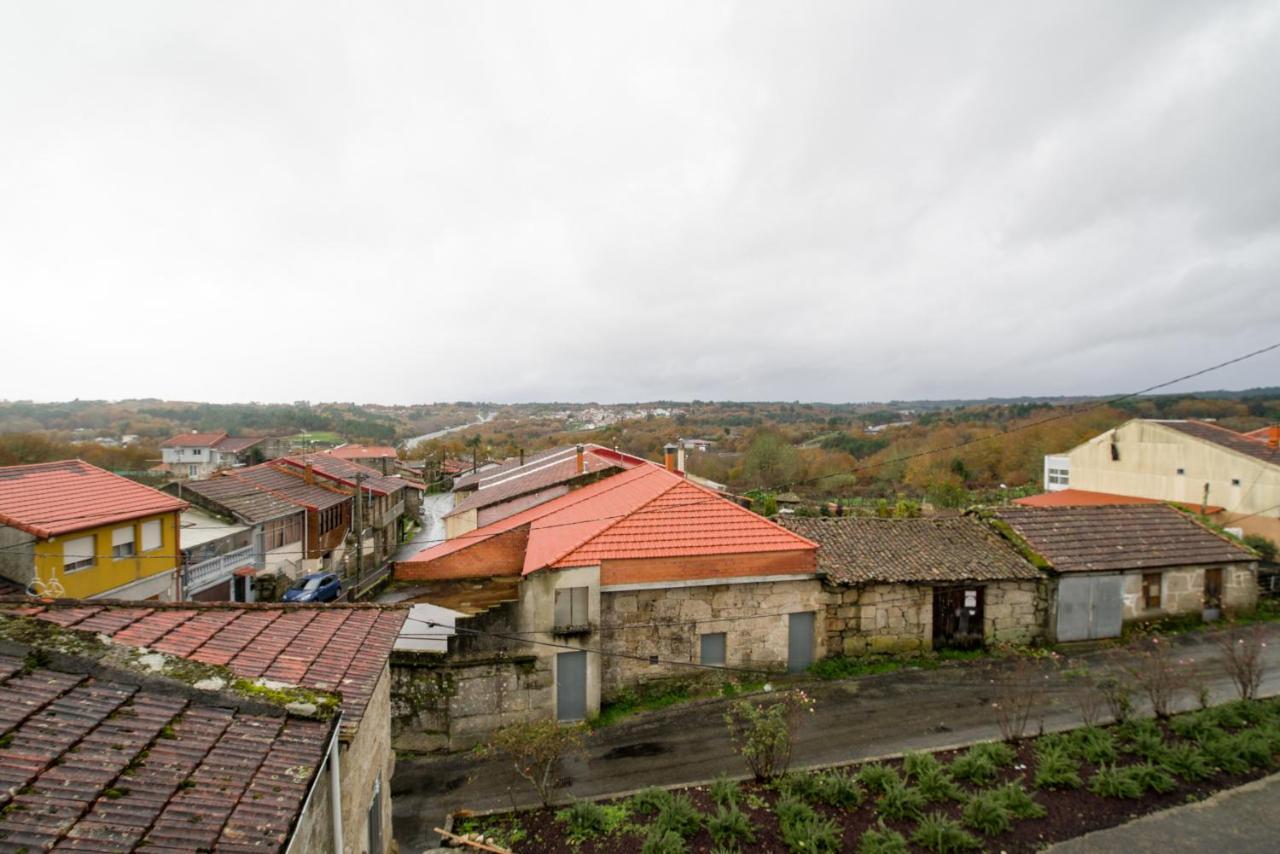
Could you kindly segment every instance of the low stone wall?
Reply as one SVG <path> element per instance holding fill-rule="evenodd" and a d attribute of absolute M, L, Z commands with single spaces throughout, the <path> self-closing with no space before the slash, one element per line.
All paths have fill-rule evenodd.
<path fill-rule="evenodd" d="M 602 661 L 601 692 L 606 702 L 634 686 L 667 678 L 721 678 L 717 672 L 671 664 L 652 664 L 646 657 L 654 654 L 664 661 L 699 663 L 701 634 L 725 633 L 725 666 L 773 671 L 785 671 L 788 654 L 788 613 L 815 611 L 814 660 L 827 654 L 827 633 L 823 625 L 830 595 L 816 579 L 675 587 L 601 593 L 600 646 L 608 650 L 642 656 L 641 660 L 611 656 Z"/>
<path fill-rule="evenodd" d="M 533 655 L 511 656 L 494 655 L 454 661 L 429 653 L 396 653 L 392 659 L 391 706 L 392 745 L 397 751 L 424 752 L 467 749 L 484 740 L 491 732 L 507 724 L 546 717 L 554 713 L 554 690 L 550 657 Z"/>

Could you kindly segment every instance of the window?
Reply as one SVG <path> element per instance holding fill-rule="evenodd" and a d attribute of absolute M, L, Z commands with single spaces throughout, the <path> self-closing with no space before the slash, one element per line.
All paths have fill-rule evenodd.
<path fill-rule="evenodd" d="M 192 455 L 197 457 L 202 455 L 202 449 L 196 448 L 191 451 Z"/>
<path fill-rule="evenodd" d="M 555 591 L 555 628 L 565 628 L 585 626 L 589 624 L 588 613 L 588 587 L 563 588 Z"/>
<path fill-rule="evenodd" d="M 1069 469 L 1051 468 L 1048 471 L 1048 484 L 1053 485 L 1060 485 L 1065 486 L 1069 485 Z"/>
<path fill-rule="evenodd" d="M 263 549 L 270 551 L 301 540 L 302 536 L 302 515 L 295 515 L 284 519 L 278 519 L 265 523 L 263 530 Z"/>
<path fill-rule="evenodd" d="M 707 665 L 724 666 L 726 662 L 726 633 L 709 633 L 700 635 L 700 663 Z"/>
<path fill-rule="evenodd" d="M 198 466 L 194 464 L 188 465 L 188 477 L 196 477 L 198 473 Z"/>
<path fill-rule="evenodd" d="M 133 525 L 112 530 L 112 557 L 118 559 L 130 557 L 136 554 Z"/>
<path fill-rule="evenodd" d="M 320 522 L 319 526 L 321 534 L 325 534 L 332 530 L 341 526 L 343 518 L 343 505 L 340 504 L 320 512 Z"/>
<path fill-rule="evenodd" d="M 1180 476 L 1184 476 L 1185 474 L 1185 469 L 1181 467 L 1180 467 L 1176 469 L 1176 475 Z"/>
<path fill-rule="evenodd" d="M 63 545 L 63 570 L 69 572 L 94 566 L 96 561 L 95 554 L 95 539 L 93 535 L 65 541 Z"/>
<path fill-rule="evenodd" d="M 143 523 L 141 527 L 141 547 L 144 552 L 155 550 L 161 546 L 162 542 L 162 524 L 160 520 L 151 520 Z"/>
<path fill-rule="evenodd" d="M 1237 487 L 1241 486 L 1241 480 L 1238 478 L 1231 478 L 1231 484 L 1233 487 Z"/>
<path fill-rule="evenodd" d="M 1142 577 L 1142 591 L 1144 606 L 1147 610 L 1157 610 L 1161 608 L 1161 589 L 1162 573 L 1144 573 Z"/>

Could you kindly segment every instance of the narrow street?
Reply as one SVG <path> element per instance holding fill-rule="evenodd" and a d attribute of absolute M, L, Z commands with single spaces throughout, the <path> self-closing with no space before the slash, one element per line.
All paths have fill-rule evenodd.
<path fill-rule="evenodd" d="M 912 670 L 846 681 L 811 684 L 809 690 L 816 700 L 816 712 L 801 725 L 792 767 L 833 764 L 923 748 L 933 749 L 1000 737 L 991 709 L 1000 662 L 983 661 L 948 665 L 935 670 Z M 570 782 L 559 797 L 589 797 L 652 786 L 707 782 L 721 773 L 739 776 L 746 770 L 731 750 L 721 715 L 728 701 L 714 698 L 639 716 L 591 734 L 586 756 L 565 762 L 564 773 Z M 486 810 L 531 803 L 531 789 L 502 761 L 477 762 L 468 754 L 398 760 L 393 782 L 395 835 L 405 851 L 418 851 L 436 844 L 432 828 L 454 809 Z M 1203 632 L 1177 639 L 1178 658 L 1187 660 L 1188 676 L 1210 689 L 1214 703 L 1235 699 L 1236 690 L 1219 662 L 1217 648 Z M 1042 713 L 1031 726 L 1048 730 L 1079 726 L 1080 718 L 1076 703 L 1082 685 L 1042 664 L 1045 686 Z M 1129 658 L 1122 650 L 1106 650 L 1083 655 L 1071 664 L 1086 663 L 1093 672 L 1122 668 Z M 1261 689 L 1266 696 L 1280 693 L 1280 643 L 1268 643 L 1269 671 Z M 1181 697 L 1181 705 L 1190 709 L 1196 701 L 1188 692 Z M 1280 627 L 1268 626 L 1268 633 L 1280 642 Z M 1142 697 L 1134 697 L 1140 710 L 1146 707 Z"/>

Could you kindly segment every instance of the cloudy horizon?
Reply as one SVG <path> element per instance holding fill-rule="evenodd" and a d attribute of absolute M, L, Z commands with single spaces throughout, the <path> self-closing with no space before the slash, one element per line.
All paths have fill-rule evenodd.
<path fill-rule="evenodd" d="M 208 4 L 130 1 L 110 4 L 47 2 L 0 6 L 0 272 L 7 306 L 0 399 L 358 400 L 363 401 L 911 400 L 1127 393 L 1277 342 L 1280 329 L 1280 6 L 1272 2 L 710 3 L 554 3 Z M 1278 386 L 1279 350 L 1168 391 Z"/>

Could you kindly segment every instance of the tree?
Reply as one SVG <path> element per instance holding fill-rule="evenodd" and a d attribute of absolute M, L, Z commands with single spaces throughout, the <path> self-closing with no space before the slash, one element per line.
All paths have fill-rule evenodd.
<path fill-rule="evenodd" d="M 549 805 L 553 794 L 560 782 L 557 773 L 561 761 L 569 755 L 582 752 L 584 747 L 584 728 L 581 724 L 563 725 L 550 718 L 508 725 L 496 731 L 487 743 L 478 747 L 475 752 L 481 757 L 500 756 L 510 759 L 517 773 L 533 786 L 544 806 Z"/>
<path fill-rule="evenodd" d="M 743 460 L 743 477 L 755 488 L 773 488 L 782 486 L 796 479 L 800 463 L 796 449 L 779 434 L 772 431 L 762 431 L 753 440 Z"/>

